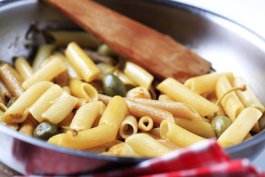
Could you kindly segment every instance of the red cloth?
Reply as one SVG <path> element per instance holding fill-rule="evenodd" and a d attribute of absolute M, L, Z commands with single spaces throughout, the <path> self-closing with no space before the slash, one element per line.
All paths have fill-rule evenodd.
<path fill-rule="evenodd" d="M 190 147 L 182 150 L 178 150 L 167 154 L 161 157 L 151 159 L 143 162 L 133 167 L 129 168 L 112 171 L 106 173 L 90 175 L 83 175 L 80 177 L 91 177 L 89 176 L 98 177 L 120 177 L 124 176 L 128 177 L 131 176 L 154 177 L 191 177 L 195 176 L 204 177 L 211 177 L 209 176 L 218 177 L 265 177 L 265 173 L 258 170 L 250 164 L 249 160 L 243 159 L 231 160 L 227 155 L 222 148 L 218 146 L 215 140 L 206 140 Z M 40 177 L 38 176 L 32 176 L 28 175 L 24 177 Z M 40 176 L 43 177 L 49 177 L 47 176 Z"/>

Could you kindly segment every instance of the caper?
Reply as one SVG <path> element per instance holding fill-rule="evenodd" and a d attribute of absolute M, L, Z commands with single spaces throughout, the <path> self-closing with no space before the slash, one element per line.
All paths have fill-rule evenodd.
<path fill-rule="evenodd" d="M 215 132 L 217 137 L 220 137 L 223 132 L 232 124 L 231 119 L 227 118 L 229 117 L 218 115 L 220 116 L 217 116 L 213 119 L 211 123 L 213 128 Z"/>
<path fill-rule="evenodd" d="M 55 124 L 48 122 L 43 122 L 41 123 L 34 129 L 33 136 L 39 139 L 46 140 L 47 140 L 51 137 L 57 134 L 58 132 L 58 128 Z"/>
<path fill-rule="evenodd" d="M 115 52 L 109 47 L 105 44 L 103 44 L 99 46 L 97 52 L 97 53 L 104 56 L 116 56 Z"/>
<path fill-rule="evenodd" d="M 126 94 L 126 92 L 125 87 L 123 83 L 118 77 L 111 73 L 112 74 L 108 74 L 104 76 L 102 82 L 103 80 L 103 91 L 106 95 L 111 96 L 119 95 L 124 97 Z"/>

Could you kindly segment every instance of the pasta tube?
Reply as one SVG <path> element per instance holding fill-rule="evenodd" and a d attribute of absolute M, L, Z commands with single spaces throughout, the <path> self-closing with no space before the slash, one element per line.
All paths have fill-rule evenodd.
<path fill-rule="evenodd" d="M 227 147 L 235 145 L 240 143 L 241 142 L 242 142 L 249 132 L 254 125 L 260 119 L 262 115 L 262 113 L 261 111 L 257 109 L 252 107 L 248 107 L 243 110 L 235 120 L 223 133 L 218 139 L 217 142 L 223 147 Z"/>
<path fill-rule="evenodd" d="M 94 101 L 98 100 L 98 93 L 97 91 L 91 84 L 87 83 L 81 81 L 76 79 L 71 79 L 69 85 L 72 95 L 73 95 L 79 98 L 84 98 L 89 100 L 90 101 Z"/>
<path fill-rule="evenodd" d="M 201 137 L 179 126 L 169 121 L 165 120 L 160 124 L 160 134 L 162 138 L 167 139 L 171 142 L 175 144 L 180 147 L 187 147 L 191 145 L 200 141 L 204 140 L 205 139 Z"/>
<path fill-rule="evenodd" d="M 154 124 L 152 119 L 151 118 L 147 116 L 142 116 L 144 117 L 141 117 L 138 123 L 138 126 L 140 130 L 145 131 L 150 131 L 152 129 Z"/>
<path fill-rule="evenodd" d="M 145 133 L 138 133 L 127 138 L 125 141 L 127 143 L 132 147 L 134 151 L 146 157 L 154 157 L 161 156 L 171 151 L 169 148 L 160 143 L 149 135 Z"/>
<path fill-rule="evenodd" d="M 33 75 L 33 70 L 32 68 L 24 57 L 18 57 L 15 61 L 14 65 L 16 70 L 23 80 L 25 80 L 29 78 Z"/>
<path fill-rule="evenodd" d="M 241 102 L 237 96 L 235 92 L 233 92 L 228 94 L 221 100 L 221 104 L 225 112 L 229 117 L 233 122 L 236 118 L 244 108 L 243 104 Z M 218 99 L 222 97 L 226 92 L 232 89 L 232 87 L 229 81 L 226 77 L 227 76 L 221 76 L 217 82 L 216 89 L 216 94 Z"/>
<path fill-rule="evenodd" d="M 56 99 L 60 97 L 60 96 L 63 92 L 63 91 L 59 85 L 53 84 L 48 90 L 42 94 L 39 98 L 28 110 L 35 119 L 39 122 L 43 122 L 44 118 L 43 119 L 42 115 L 53 103 Z"/>
<path fill-rule="evenodd" d="M 202 117 L 212 114 L 218 111 L 218 106 L 212 103 L 206 99 L 199 95 L 193 92 L 176 80 L 172 78 L 168 78 L 163 81 L 157 86 L 157 89 L 162 92 L 174 99 L 176 101 L 182 102 L 190 106 L 196 110 Z"/>
<path fill-rule="evenodd" d="M 202 137 L 209 138 L 215 137 L 216 136 L 211 124 L 205 121 L 195 120 L 190 120 L 179 118 L 175 118 L 175 123 L 181 127 L 189 131 Z"/>
<path fill-rule="evenodd" d="M 33 74 L 33 76 L 26 80 L 22 83 L 22 86 L 26 89 L 37 82 L 42 81 L 50 81 L 61 73 L 67 70 L 66 66 L 62 60 L 56 56 L 52 56 L 48 63 L 41 68 Z"/>
<path fill-rule="evenodd" d="M 86 149 L 86 151 L 94 153 L 102 153 L 108 151 L 111 147 L 121 143 L 123 142 L 119 140 L 114 140 L 114 141 L 98 146 L 92 148 Z"/>
<path fill-rule="evenodd" d="M 135 83 L 139 85 L 140 86 L 144 87 L 148 89 L 150 89 L 152 82 L 154 78 L 153 76 L 144 69 L 141 67 L 135 64 L 130 62 L 126 62 L 126 64 L 124 70 L 124 74 L 129 78 Z"/>
<path fill-rule="evenodd" d="M 55 47 L 53 44 L 43 44 L 38 47 L 37 53 L 33 61 L 33 66 L 32 64 L 33 71 L 36 71 L 41 68 L 41 66 L 44 60 L 46 60 L 51 54 Z"/>
<path fill-rule="evenodd" d="M 80 132 L 79 131 L 77 135 L 74 135 L 70 132 L 56 135 L 52 137 L 48 140 L 48 143 L 55 144 L 61 146 L 70 148 L 75 149 L 83 150 L 99 146 L 114 141 L 116 138 L 117 133 L 115 129 L 118 129 L 118 126 L 115 124 L 104 124 L 97 127 L 86 130 Z"/>
<path fill-rule="evenodd" d="M 112 73 L 115 75 L 126 85 L 129 85 L 136 86 L 136 83 L 135 83 L 129 78 L 121 71 L 118 69 L 117 69 Z"/>
<path fill-rule="evenodd" d="M 160 133 L 160 128 L 154 128 L 148 132 L 149 134 L 155 137 L 160 138 L 161 138 Z"/>
<path fill-rule="evenodd" d="M 170 112 L 173 116 L 178 117 L 185 118 L 193 120 L 206 120 L 200 116 L 198 112 L 195 111 L 195 110 L 180 102 L 168 101 L 160 101 L 147 99 L 135 98 L 130 98 L 130 100 L 141 103 L 145 105 L 151 106 L 157 108 Z"/>
<path fill-rule="evenodd" d="M 64 55 L 61 53 L 57 52 L 54 54 L 52 55 L 55 56 L 61 59 L 65 64 L 67 68 L 67 72 L 69 77 L 73 79 L 81 79 L 81 77 L 79 75 L 68 61 Z"/>
<path fill-rule="evenodd" d="M 167 147 L 172 150 L 181 149 L 179 147 L 165 139 L 158 139 L 157 141 Z"/>
<path fill-rule="evenodd" d="M 132 89 L 127 92 L 126 97 L 129 98 L 140 98 L 147 99 L 151 99 L 151 95 L 147 89 L 143 87 L 136 87 Z"/>
<path fill-rule="evenodd" d="M 122 142 L 122 143 L 117 144 L 111 147 L 108 152 L 108 155 L 119 156 L 135 157 L 140 157 L 141 155 L 135 152 L 131 146 L 127 143 Z"/>
<path fill-rule="evenodd" d="M 167 111 L 150 106 L 146 105 L 134 101 L 128 100 L 130 99 L 125 99 L 126 103 L 128 107 L 129 111 L 130 114 L 135 116 L 138 117 L 148 116 L 151 117 L 156 124 L 161 124 L 159 123 L 163 120 L 169 120 L 173 122 L 174 122 L 174 119 L 172 114 Z M 99 100 L 106 104 L 108 104 L 111 98 L 111 97 L 105 95 L 99 94 Z"/>
<path fill-rule="evenodd" d="M 240 100 L 246 108 L 247 107 L 253 107 L 258 109 L 262 112 L 264 112 L 265 110 L 264 106 L 261 103 L 255 95 L 251 88 L 247 86 L 247 89 L 244 91 L 236 91 L 236 93 Z M 241 87 L 239 86 L 247 85 L 246 84 L 245 80 L 241 77 L 235 77 L 233 81 L 233 86 L 236 87 Z M 260 131 L 260 127 L 258 122 L 257 122 L 252 129 L 254 132 L 258 132 Z"/>
<path fill-rule="evenodd" d="M 99 77 L 100 73 L 100 71 L 90 58 L 87 55 L 75 42 L 71 42 L 67 47 L 67 48 L 65 52 L 67 58 L 69 62 L 78 73 L 81 77 L 81 78 L 87 82 L 90 82 Z"/>
<path fill-rule="evenodd" d="M 19 132 L 23 133 L 29 136 L 32 136 L 33 134 L 33 132 L 37 124 L 37 123 L 34 119 L 33 117 L 29 116 L 28 116 L 24 122 L 22 124 L 19 130 Z"/>
<path fill-rule="evenodd" d="M 7 110 L 4 114 L 3 119 L 4 122 L 9 123 L 19 123 L 24 121 L 26 117 L 25 112 L 27 108 L 34 104 L 39 97 L 47 90 L 53 85 L 53 83 L 46 81 L 42 81 L 33 85 L 26 90 Z"/>
<path fill-rule="evenodd" d="M 74 115 L 73 111 L 72 113 L 71 111 L 67 116 L 67 117 L 62 120 L 64 121 L 61 121 L 58 125 L 62 127 L 70 127 L 70 125 L 73 119 Z"/>
<path fill-rule="evenodd" d="M 0 77 L 4 83 L 5 84 L 12 95 L 12 96 L 17 97 L 21 96 L 21 95 L 24 91 L 24 90 L 21 85 L 22 82 L 20 77 L 12 67 L 7 64 L 5 64 L 0 67 Z"/>
<path fill-rule="evenodd" d="M 126 100 L 126 102 L 128 106 L 130 114 L 135 115 L 133 116 L 140 117 L 147 116 L 151 118 L 155 122 L 153 123 L 159 124 L 164 120 L 168 120 L 172 122 L 174 122 L 174 120 L 173 116 L 170 112 L 157 108 L 153 108 L 155 107 L 150 106 L 137 102 L 129 100 Z"/>
<path fill-rule="evenodd" d="M 104 112 L 103 113 L 102 117 L 100 118 L 99 125 L 100 126 L 105 124 L 114 125 L 113 129 L 116 133 L 117 134 L 123 120 L 124 120 L 128 113 L 128 109 L 126 104 L 123 98 L 119 96 L 116 96 L 111 99 Z M 116 128 L 118 129 L 115 129 Z"/>
<path fill-rule="evenodd" d="M 216 85 L 217 82 L 220 77 L 224 75 L 231 81 L 233 78 L 233 73 L 231 72 L 222 72 L 220 73 L 216 72 L 214 73 L 206 74 L 201 76 L 193 77 L 187 80 L 184 84 L 185 86 L 194 92 L 198 94 L 208 94 L 215 93 Z"/>
<path fill-rule="evenodd" d="M 0 79 L 0 96 L 4 103 L 7 104 L 8 102 L 12 97 L 11 93 L 9 91 L 6 87 L 2 82 Z"/>
<path fill-rule="evenodd" d="M 130 115 L 128 116 L 126 116 L 126 117 L 121 124 L 120 128 L 119 129 L 119 135 L 124 139 L 125 139 L 132 135 L 136 134 L 138 130 L 137 121 L 135 117 Z"/>
<path fill-rule="evenodd" d="M 69 72 L 65 71 L 56 76 L 53 80 L 54 83 L 60 85 L 62 87 L 67 86 L 68 85 L 69 75 L 68 77 L 68 73 Z"/>
<path fill-rule="evenodd" d="M 101 108 L 103 103 L 98 101 L 94 101 L 86 104 L 80 107 L 77 111 L 70 125 L 70 128 L 78 131 L 88 129 L 92 127 L 93 123 L 101 114 Z"/>
<path fill-rule="evenodd" d="M 253 92 L 250 87 L 247 86 L 247 89 L 244 91 L 236 91 L 236 93 L 240 100 L 246 108 L 247 107 L 252 107 L 256 108 L 262 112 L 264 112 L 265 110 L 264 106 L 261 103 L 258 99 Z M 239 87 L 245 85 L 247 85 L 246 84 L 245 80 L 241 77 L 235 77 L 233 81 L 233 87 Z"/>
<path fill-rule="evenodd" d="M 72 96 L 67 93 L 63 92 L 59 98 L 43 113 L 40 115 L 44 118 L 43 119 L 47 120 L 52 123 L 56 124 L 60 123 L 63 119 L 67 117 L 69 114 L 74 108 L 78 101 L 78 99 Z M 61 111 L 58 111 L 59 110 Z"/>
<path fill-rule="evenodd" d="M 175 101 L 173 99 L 168 96 L 164 94 L 160 94 L 158 98 L 158 101 Z"/>

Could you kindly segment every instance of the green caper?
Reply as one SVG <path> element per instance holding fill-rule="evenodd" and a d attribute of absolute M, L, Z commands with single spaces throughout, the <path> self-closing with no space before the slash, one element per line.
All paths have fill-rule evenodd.
<path fill-rule="evenodd" d="M 58 128 L 55 124 L 48 122 L 43 122 L 41 123 L 34 129 L 33 136 L 39 139 L 46 140 L 47 140 L 51 137 L 57 134 L 58 132 Z"/>
<path fill-rule="evenodd" d="M 7 104 L 7 108 L 9 108 L 16 100 L 16 98 L 14 97 L 12 97 Z"/>
<path fill-rule="evenodd" d="M 220 137 L 223 132 L 232 124 L 231 119 L 227 118 L 229 117 L 218 115 L 220 116 L 217 116 L 213 119 L 211 123 L 213 128 L 215 132 L 217 137 Z"/>
<path fill-rule="evenodd" d="M 102 82 L 103 80 L 103 91 L 106 95 L 111 96 L 119 95 L 124 97 L 126 94 L 126 92 L 125 87 L 123 83 L 118 77 L 111 73 L 112 74 L 108 74 L 104 76 Z"/>
<path fill-rule="evenodd" d="M 97 53 L 104 56 L 116 56 L 115 52 L 109 47 L 105 44 L 103 44 L 99 46 L 97 52 Z"/>

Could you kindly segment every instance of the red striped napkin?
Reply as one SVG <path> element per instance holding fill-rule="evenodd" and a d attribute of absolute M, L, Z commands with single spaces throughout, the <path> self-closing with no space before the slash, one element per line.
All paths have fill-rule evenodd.
<path fill-rule="evenodd" d="M 133 167 L 97 174 L 82 175 L 78 177 L 121 177 L 125 176 L 128 177 L 132 176 L 155 177 L 194 177 L 192 176 L 207 177 L 209 176 L 218 177 L 265 177 L 265 173 L 252 166 L 248 160 L 244 159 L 231 160 L 221 147 L 218 146 L 215 140 L 206 140 L 190 147 L 185 149 L 176 151 L 169 153 L 164 156 L 147 160 Z M 52 177 L 50 176 L 41 176 L 27 175 L 23 177 Z"/>

